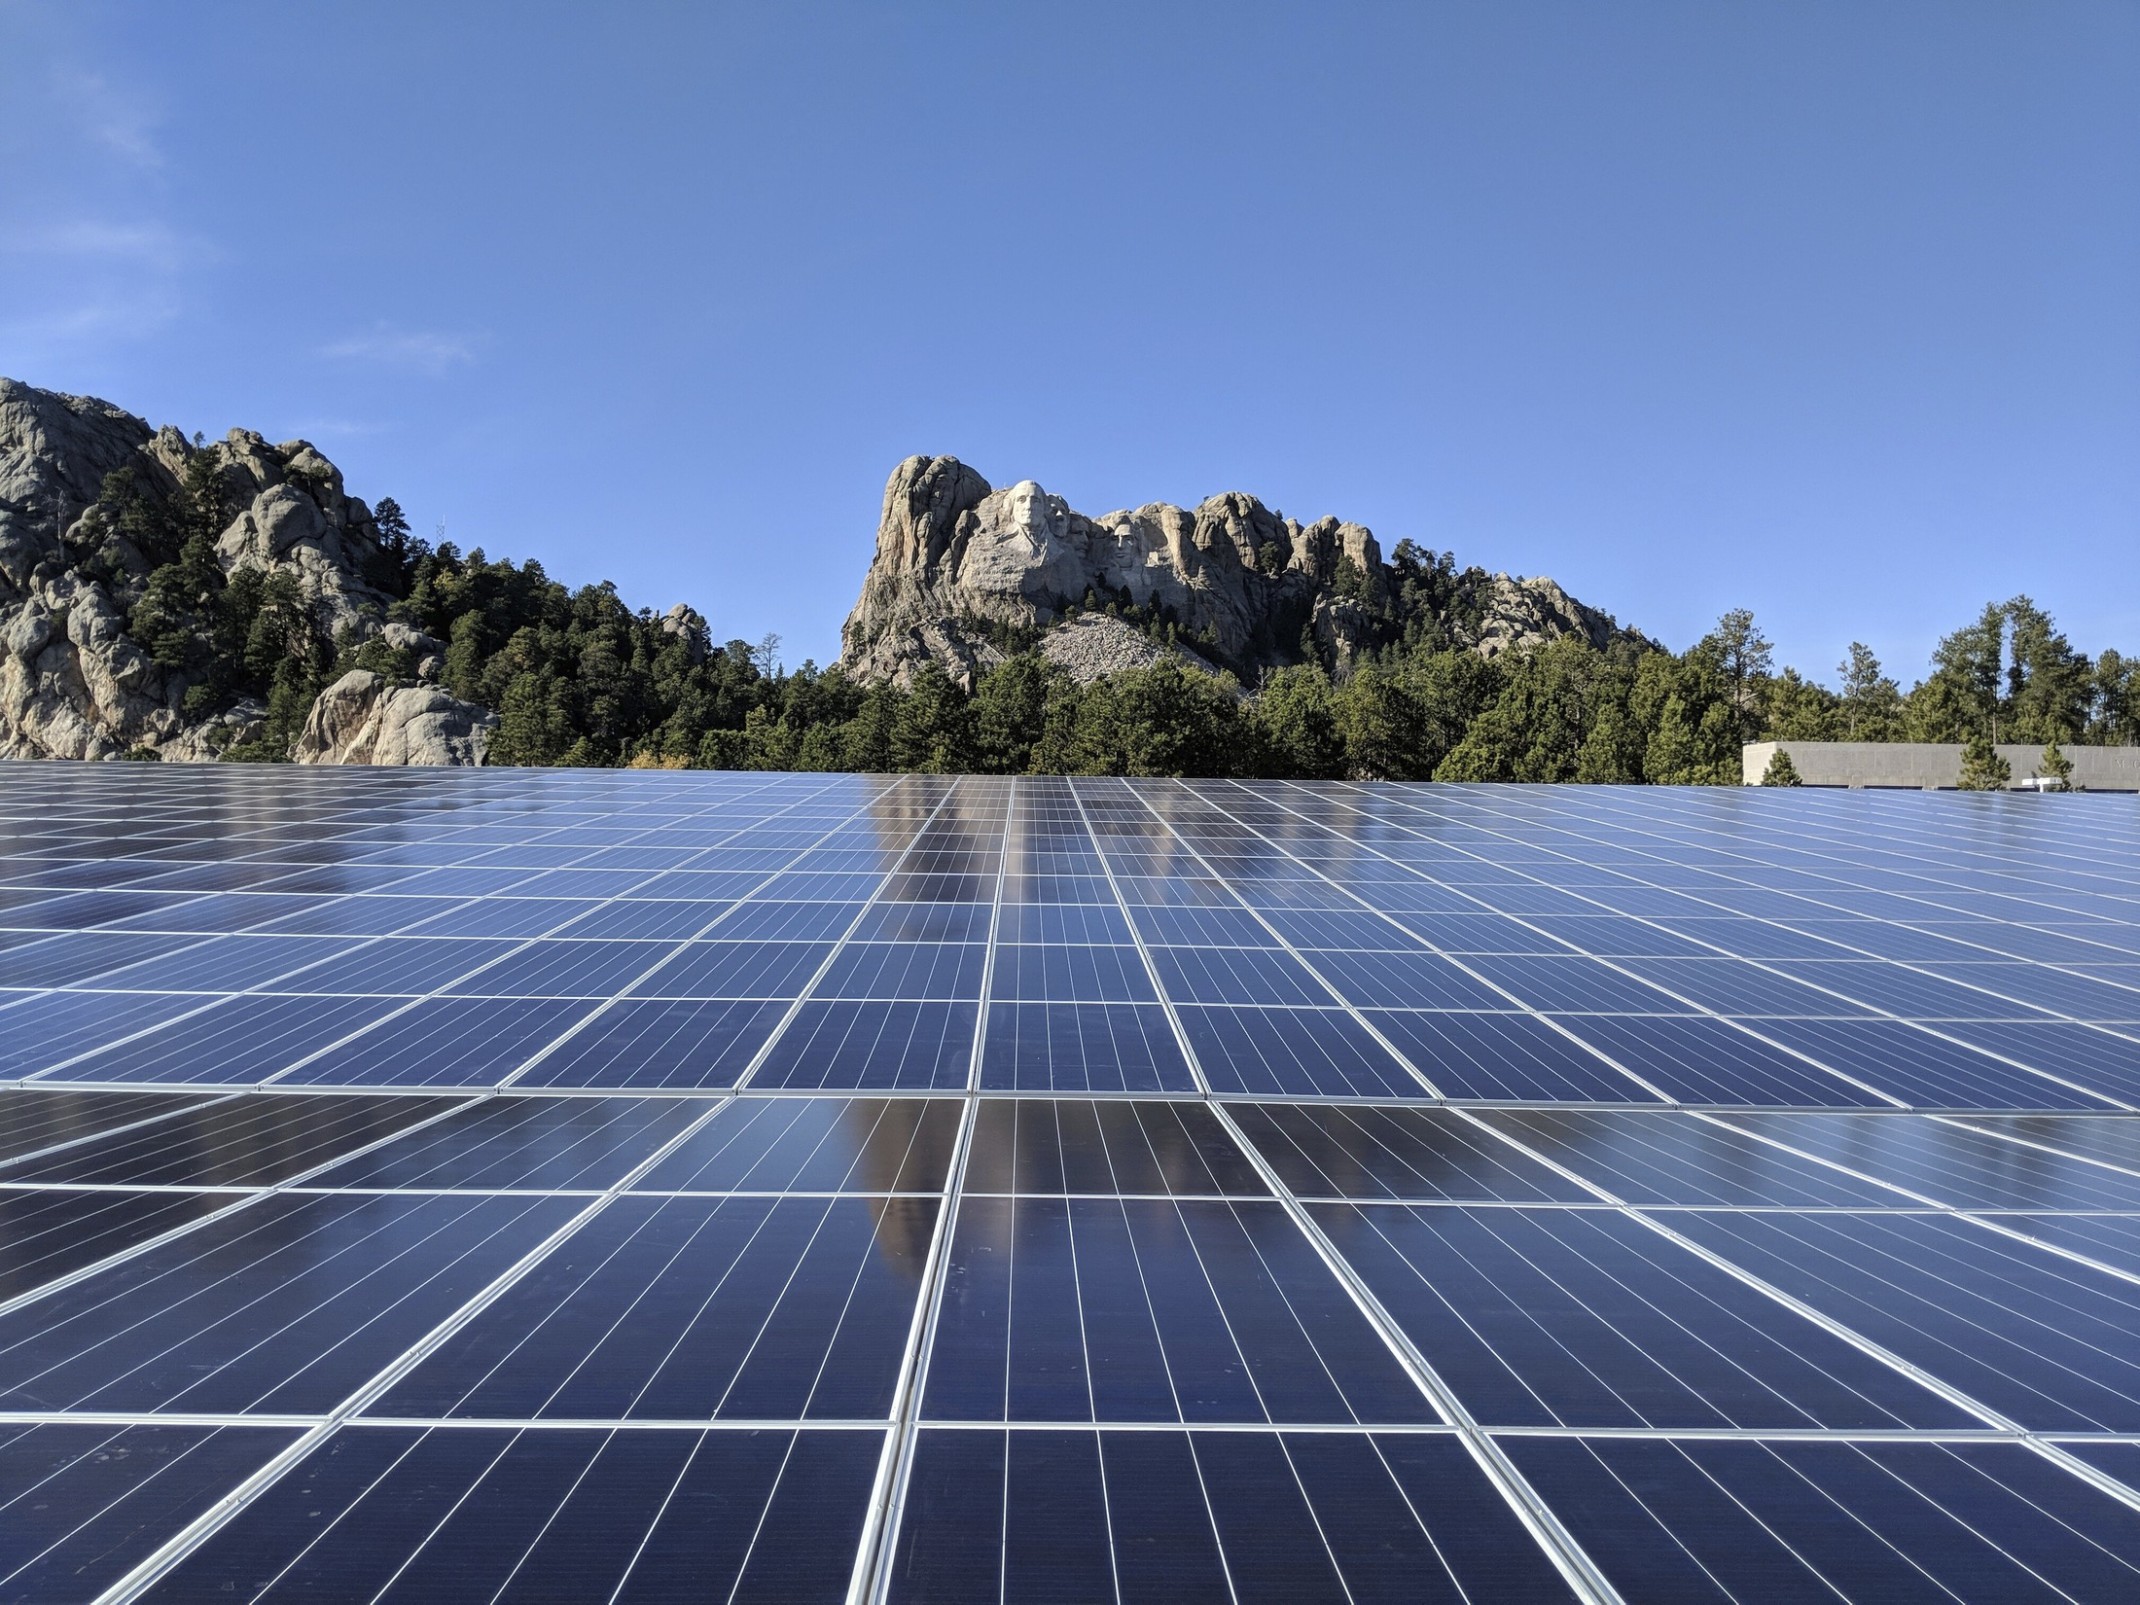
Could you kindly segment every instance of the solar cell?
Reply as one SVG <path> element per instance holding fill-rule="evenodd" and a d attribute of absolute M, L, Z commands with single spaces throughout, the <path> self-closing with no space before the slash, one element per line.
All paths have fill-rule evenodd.
<path fill-rule="evenodd" d="M 786 1431 L 526 1431 L 360 1427 L 342 1430 L 184 1560 L 151 1595 L 165 1601 L 384 1599 L 837 1599 L 848 1582 L 882 1434 Z"/>
<path fill-rule="evenodd" d="M 2128 1598 L 2140 1575 L 2140 827 L 2118 799 L 909 776 L 12 765 L 0 794 L 0 1598 L 1523 1600 Z"/>
<path fill-rule="evenodd" d="M 925 1429 L 889 1597 L 903 1601 L 984 1601 L 1038 1598 L 1117 1599 L 1136 1602 L 1461 1601 L 1555 1602 L 1576 1597 L 1524 1533 L 1514 1514 L 1455 1440 L 1439 1435 L 990 1431 Z"/>
<path fill-rule="evenodd" d="M 1698 1428 L 1931 1428 L 1975 1425 L 1974 1418 L 1828 1332 L 1788 1316 L 1772 1299 L 1617 1210 L 1315 1205 L 1310 1212 L 1478 1421 L 1490 1426 Z"/>
<path fill-rule="evenodd" d="M 1982 1600 L 2115 1600 L 2140 1588 L 2140 1511 L 2017 1445 L 1602 1440 L 1540 1438 L 1510 1439 L 1508 1450 L 1627 1599 L 1687 1601 Z"/>

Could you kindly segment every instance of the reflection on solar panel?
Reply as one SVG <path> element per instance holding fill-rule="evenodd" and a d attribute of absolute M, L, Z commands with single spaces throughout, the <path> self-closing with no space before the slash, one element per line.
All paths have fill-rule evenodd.
<path fill-rule="evenodd" d="M 341 771 L 17 765 L 0 802 L 0 1600 L 1729 1601 L 2140 1600 L 2140 818 L 2124 799 L 577 772 Z"/>

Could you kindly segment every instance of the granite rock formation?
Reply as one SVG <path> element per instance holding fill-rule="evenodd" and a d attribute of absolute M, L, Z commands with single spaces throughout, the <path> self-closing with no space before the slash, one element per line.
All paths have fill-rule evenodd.
<path fill-rule="evenodd" d="M 999 491 L 957 458 L 916 456 L 899 464 L 886 487 L 873 562 L 843 633 L 842 667 L 858 678 L 906 683 L 917 666 L 932 659 L 964 684 L 1014 646 L 1034 642 L 1083 679 L 1124 666 L 1123 635 L 1249 681 L 1266 669 L 1312 656 L 1340 669 L 1368 648 L 1404 635 L 1424 608 L 1443 640 L 1490 655 L 1573 632 L 1601 646 L 1621 631 L 1612 618 L 1575 600 L 1552 581 L 1419 564 L 1415 549 L 1399 548 L 1399 563 L 1387 562 L 1374 535 L 1363 526 L 1327 517 L 1305 526 L 1236 491 L 1213 496 L 1191 510 L 1163 503 L 1088 517 L 1028 480 Z M 1072 622 L 1097 615 L 1129 623 L 1110 635 L 1118 650 L 1052 645 Z M 1422 573 L 1434 581 L 1424 588 L 1407 580 Z"/>
<path fill-rule="evenodd" d="M 215 542 L 215 559 L 227 576 L 249 567 L 290 576 L 325 637 L 356 642 L 385 630 L 394 645 L 413 649 L 435 675 L 444 646 L 384 617 L 388 599 L 366 578 L 380 554 L 379 534 L 367 504 L 347 494 L 337 468 L 304 440 L 273 444 L 257 433 L 235 429 L 219 441 L 195 444 L 173 427 L 156 428 L 108 403 L 0 379 L 0 757 L 102 758 L 132 753 L 179 759 L 209 758 L 245 737 L 267 713 L 250 698 L 189 712 L 186 674 L 160 666 L 130 630 L 129 619 L 145 593 L 154 562 L 105 497 L 106 476 L 128 471 L 143 506 L 159 513 L 173 505 L 190 462 L 204 452 L 218 476 L 228 519 Z M 388 726 L 412 731 L 405 741 L 382 734 L 359 762 L 480 762 L 472 708 L 445 718 L 456 734 L 431 734 L 421 718 Z"/>
<path fill-rule="evenodd" d="M 306 764 L 424 765 L 435 766 L 482 764 L 496 719 L 486 710 L 461 700 L 434 686 L 396 687 L 370 671 L 353 670 L 322 690 L 291 750 L 291 762 Z"/>

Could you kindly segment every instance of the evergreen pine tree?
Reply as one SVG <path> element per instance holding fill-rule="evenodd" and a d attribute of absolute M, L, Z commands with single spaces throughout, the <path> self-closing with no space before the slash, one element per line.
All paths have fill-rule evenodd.
<path fill-rule="evenodd" d="M 1780 745 L 1775 750 L 1764 772 L 1760 782 L 1761 786 L 1797 787 L 1802 785 L 1802 781 L 1786 748 Z"/>
<path fill-rule="evenodd" d="M 2071 789 L 2072 761 L 2063 754 L 2057 742 L 2054 740 L 2046 744 L 2038 763 L 2039 776 L 2056 783 L 2055 789 Z"/>
<path fill-rule="evenodd" d="M 1963 790 L 1984 791 L 2003 789 L 2011 779 L 2011 769 L 2005 759 L 1997 754 L 1989 735 L 1979 730 L 1964 744 L 1958 787 Z"/>

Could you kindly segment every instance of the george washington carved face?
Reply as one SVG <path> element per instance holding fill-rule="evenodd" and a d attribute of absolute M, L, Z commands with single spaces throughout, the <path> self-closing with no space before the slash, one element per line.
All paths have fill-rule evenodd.
<path fill-rule="evenodd" d="M 1025 534 L 1037 552 L 1048 538 L 1051 520 L 1047 494 L 1036 482 L 1027 479 L 1011 487 L 1005 494 L 1005 504 L 1009 522 Z"/>

